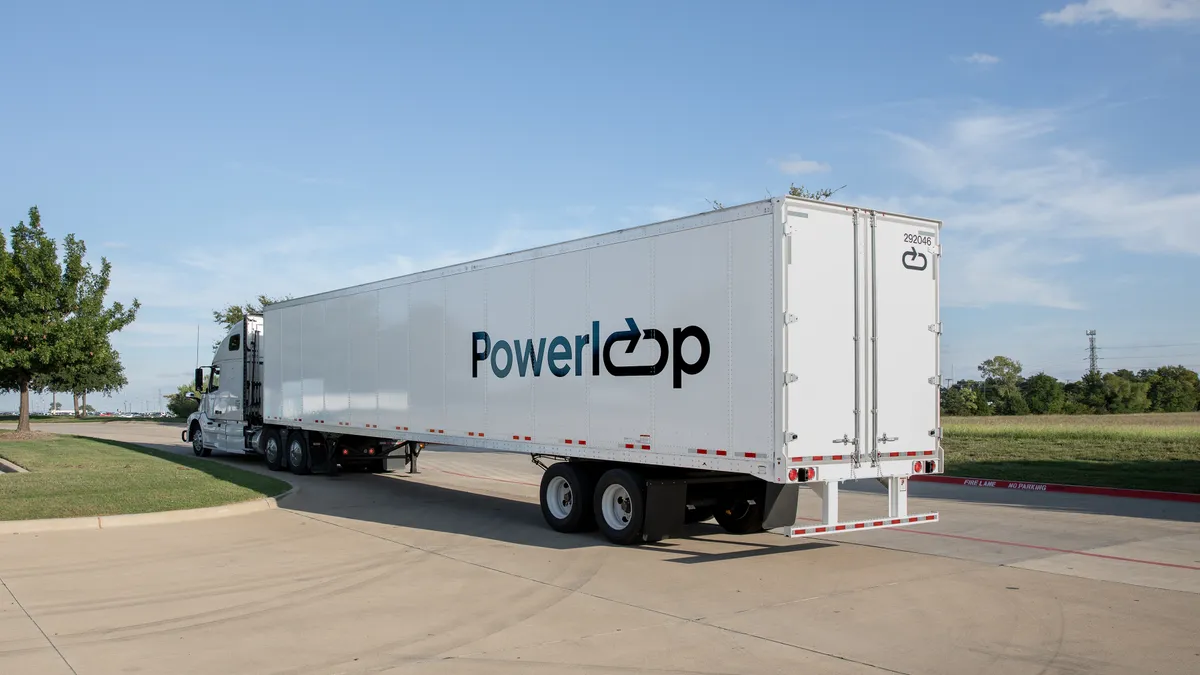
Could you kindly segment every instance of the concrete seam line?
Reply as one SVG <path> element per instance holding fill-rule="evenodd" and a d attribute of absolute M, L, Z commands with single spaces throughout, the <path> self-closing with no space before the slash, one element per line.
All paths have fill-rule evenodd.
<path fill-rule="evenodd" d="M 13 535 L 57 531 L 72 531 L 102 529 L 158 524 L 166 524 L 215 519 L 277 508 L 276 500 L 296 493 L 299 489 L 293 485 L 291 489 L 275 497 L 258 498 L 236 503 L 208 507 L 135 514 L 118 514 L 88 517 L 0 521 L 0 535 L 9 534 Z"/>

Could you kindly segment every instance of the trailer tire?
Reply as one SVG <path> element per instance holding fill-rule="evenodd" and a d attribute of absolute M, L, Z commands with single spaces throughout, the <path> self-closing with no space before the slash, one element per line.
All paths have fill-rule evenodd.
<path fill-rule="evenodd" d="M 289 468 L 293 474 L 300 475 L 305 475 L 311 473 L 311 468 L 309 462 L 309 450 L 307 438 L 303 432 L 299 431 L 294 431 L 289 435 L 287 449 L 287 460 Z"/>
<path fill-rule="evenodd" d="M 719 525 L 729 533 L 742 535 L 763 532 L 763 507 L 760 500 L 734 499 L 725 502 L 719 505 L 714 514 Z"/>
<path fill-rule="evenodd" d="M 270 429 L 263 433 L 262 445 L 266 466 L 273 471 L 280 471 L 283 467 L 283 459 L 284 451 L 282 442 L 278 430 Z"/>
<path fill-rule="evenodd" d="M 628 545 L 644 541 L 643 532 L 646 512 L 645 483 L 641 476 L 630 470 L 622 468 L 612 468 L 602 474 L 595 487 L 593 509 L 597 526 L 610 542 L 620 545 Z"/>
<path fill-rule="evenodd" d="M 582 466 L 568 462 L 558 462 L 549 466 L 543 474 L 539 488 L 540 505 L 543 517 L 549 526 L 558 532 L 571 533 L 586 531 L 595 527 L 592 509 L 595 480 L 594 476 Z"/>

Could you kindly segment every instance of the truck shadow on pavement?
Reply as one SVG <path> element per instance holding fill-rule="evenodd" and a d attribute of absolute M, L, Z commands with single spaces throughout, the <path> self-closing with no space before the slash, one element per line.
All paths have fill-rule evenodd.
<path fill-rule="evenodd" d="M 386 530 L 375 525 L 558 550 L 614 547 L 596 531 L 568 534 L 555 532 L 546 525 L 538 504 L 516 498 L 482 493 L 464 488 L 436 486 L 398 470 L 383 475 L 344 472 L 336 476 L 277 474 L 300 488 L 296 493 L 279 502 L 280 508 L 311 517 L 331 525 L 391 539 Z M 690 525 L 674 538 L 629 549 L 670 556 L 672 562 L 691 564 L 726 561 L 820 549 L 838 544 L 808 541 L 798 544 L 771 534 L 744 536 L 729 535 L 713 522 Z M 267 472 L 258 457 L 216 454 L 214 464 L 232 465 L 254 473 Z M 418 535 L 400 541 L 416 546 L 453 546 L 456 542 L 443 540 L 429 541 Z"/>

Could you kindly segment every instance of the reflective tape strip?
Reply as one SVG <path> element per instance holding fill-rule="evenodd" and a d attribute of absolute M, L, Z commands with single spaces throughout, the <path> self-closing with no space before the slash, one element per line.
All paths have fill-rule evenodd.
<path fill-rule="evenodd" d="M 939 513 L 930 513 L 898 518 L 893 518 L 814 526 L 792 528 L 789 537 L 805 536 L 855 530 L 883 528 L 909 525 L 920 523 L 935 522 L 939 520 Z"/>

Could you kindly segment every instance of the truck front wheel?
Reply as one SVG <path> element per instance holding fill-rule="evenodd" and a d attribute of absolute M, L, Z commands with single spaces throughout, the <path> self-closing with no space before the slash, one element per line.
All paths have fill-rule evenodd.
<path fill-rule="evenodd" d="M 640 476 L 629 470 L 621 468 L 613 468 L 605 472 L 600 478 L 595 488 L 594 509 L 596 522 L 601 531 L 612 543 L 623 545 L 637 543 L 643 539 L 642 533 L 646 507 L 644 483 Z"/>
<path fill-rule="evenodd" d="M 543 517 L 551 528 L 560 532 L 570 533 L 583 531 L 594 527 L 592 507 L 594 480 L 591 474 L 579 465 L 566 462 L 559 462 L 549 466 L 543 474 L 540 487 L 540 500 Z"/>
<path fill-rule="evenodd" d="M 211 450 L 203 446 L 203 434 L 199 424 L 192 424 L 191 439 L 194 455 L 201 457 L 207 457 L 211 455 Z"/>

